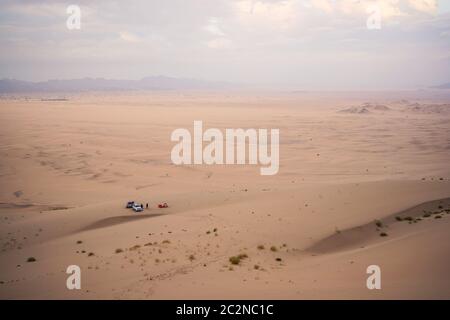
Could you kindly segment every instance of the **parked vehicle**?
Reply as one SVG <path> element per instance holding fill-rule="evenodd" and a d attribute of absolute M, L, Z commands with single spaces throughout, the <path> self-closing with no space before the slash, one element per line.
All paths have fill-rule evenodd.
<path fill-rule="evenodd" d="M 133 211 L 138 212 L 140 212 L 144 210 L 143 207 L 143 205 L 142 204 L 134 203 L 132 207 Z"/>
<path fill-rule="evenodd" d="M 168 208 L 168 204 L 164 202 L 164 203 L 158 205 L 158 208 Z"/>
<path fill-rule="evenodd" d="M 135 202 L 133 201 L 129 201 L 128 203 L 127 201 L 126 208 L 132 208 Z"/>

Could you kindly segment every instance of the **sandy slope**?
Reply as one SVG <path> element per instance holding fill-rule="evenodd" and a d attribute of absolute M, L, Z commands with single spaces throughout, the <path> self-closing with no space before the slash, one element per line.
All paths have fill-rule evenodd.
<path fill-rule="evenodd" d="M 0 298 L 150 298 L 446 298 L 450 298 L 450 246 L 450 200 L 450 117 L 443 107 L 428 109 L 425 104 L 411 106 L 400 99 L 412 99 L 403 93 L 369 97 L 390 109 L 366 107 L 370 113 L 343 113 L 338 110 L 367 102 L 368 96 L 296 94 L 285 95 L 170 93 L 148 94 L 125 93 L 106 96 L 102 94 L 71 96 L 69 101 L 40 101 L 40 97 L 5 99 L 0 102 L 0 179 L 0 242 Z M 170 162 L 170 132 L 181 127 L 192 130 L 192 120 L 203 120 L 206 127 L 229 128 L 281 128 L 280 171 L 277 176 L 260 176 L 258 166 L 173 166 Z M 68 291 L 65 286 L 67 265 L 78 264 L 82 270 L 82 291 Z M 367 290 L 366 285 L 366 267 L 377 263 L 382 269 L 382 290 Z M 151 208 L 137 215 L 123 207 L 128 200 L 148 202 Z M 238 265 L 231 265 L 228 258 L 242 253 L 249 255 Z M 156 203 L 167 201 L 171 208 L 158 210 Z M 424 218 L 423 210 L 435 213 Z M 36 257 L 36 262 L 26 262 L 28 257 Z M 409 223 L 406 217 L 422 220 Z"/>

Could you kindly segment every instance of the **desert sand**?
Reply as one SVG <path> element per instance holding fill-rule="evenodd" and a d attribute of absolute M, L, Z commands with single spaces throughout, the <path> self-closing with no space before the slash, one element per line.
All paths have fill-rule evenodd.
<path fill-rule="evenodd" d="M 316 93 L 300 92 L 278 93 L 168 92 L 147 93 L 131 92 L 69 94 L 60 99 L 60 95 L 3 96 L 0 102 L 0 249 L 0 298 L 5 299 L 393 299 L 450 299 L 450 99 L 443 94 L 423 97 L 418 93 Z M 226 128 L 280 128 L 280 170 L 276 176 L 261 176 L 256 165 L 200 165 L 176 166 L 170 163 L 171 133 L 176 128 L 192 129 L 193 120 L 202 120 L 205 127 Z M 367 290 L 368 265 L 381 266 L 382 290 Z M 70 264 L 81 267 L 81 290 L 68 290 L 66 269 Z M 130 200 L 149 204 L 149 208 L 137 214 L 124 206 Z M 242 254 L 242 258 L 233 265 L 229 258 Z M 169 209 L 156 208 L 160 202 L 168 202 Z"/>

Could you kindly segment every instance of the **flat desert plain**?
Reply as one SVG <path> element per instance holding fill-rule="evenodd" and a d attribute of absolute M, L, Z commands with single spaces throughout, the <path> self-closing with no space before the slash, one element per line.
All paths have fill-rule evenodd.
<path fill-rule="evenodd" d="M 424 96 L 419 92 L 375 93 L 239 93 L 169 92 L 127 92 L 68 94 L 63 100 L 54 98 L 62 95 L 31 95 L 3 96 L 0 102 L 0 298 L 5 299 L 414 299 L 450 299 L 450 98 L 443 93 Z M 170 140 L 171 132 L 179 127 L 192 131 L 194 120 L 202 120 L 204 128 L 278 128 L 280 132 L 280 165 L 278 175 L 260 176 L 260 165 L 173 165 L 169 154 L 176 143 Z M 81 271 L 81 289 L 69 290 L 66 285 L 67 267 L 78 265 Z M 378 265 L 381 271 L 381 289 L 369 290 L 366 285 L 367 267 Z M 126 202 L 133 200 L 150 206 L 139 214 L 125 208 Z M 168 202 L 169 208 L 157 208 L 163 202 Z"/>

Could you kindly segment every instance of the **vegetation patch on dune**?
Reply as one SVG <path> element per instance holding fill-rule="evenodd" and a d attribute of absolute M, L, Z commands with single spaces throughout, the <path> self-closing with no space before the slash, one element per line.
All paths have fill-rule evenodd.
<path fill-rule="evenodd" d="M 233 256 L 229 258 L 229 262 L 234 265 L 239 265 L 242 260 L 248 258 L 248 255 L 244 253 L 242 254 L 240 254 L 236 256 Z"/>

